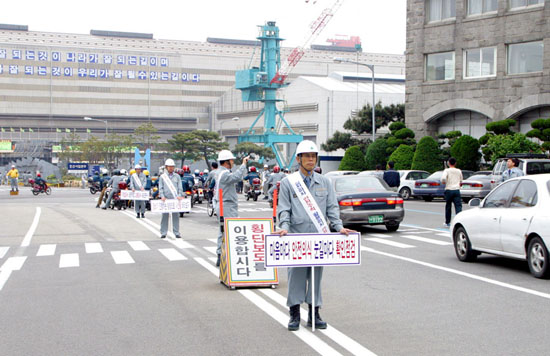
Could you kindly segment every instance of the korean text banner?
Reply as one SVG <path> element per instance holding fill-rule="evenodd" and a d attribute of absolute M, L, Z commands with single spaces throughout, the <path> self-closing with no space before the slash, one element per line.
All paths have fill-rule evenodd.
<path fill-rule="evenodd" d="M 266 266 L 273 267 L 292 267 L 354 265 L 360 265 L 361 249 L 361 239 L 359 233 L 351 233 L 347 236 L 339 233 L 333 233 L 329 234 L 289 234 L 282 237 L 278 235 L 266 235 L 266 246 L 265 251 Z"/>
<path fill-rule="evenodd" d="M 122 190 L 121 193 L 121 199 L 124 200 L 149 200 L 150 196 L 150 194 L 148 190 L 142 191 Z"/>
<path fill-rule="evenodd" d="M 183 212 L 191 212 L 191 199 L 184 199 L 180 200 L 176 199 L 168 199 L 164 201 L 160 200 L 151 200 L 151 213 L 162 213 Z"/>

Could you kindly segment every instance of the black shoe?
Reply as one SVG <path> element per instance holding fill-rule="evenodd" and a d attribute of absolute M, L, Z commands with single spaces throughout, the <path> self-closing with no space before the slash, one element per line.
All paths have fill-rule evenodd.
<path fill-rule="evenodd" d="M 295 305 L 290 307 L 289 313 L 290 315 L 290 319 L 288 325 L 288 330 L 291 331 L 296 331 L 299 329 L 300 323 L 300 305 Z"/>
<path fill-rule="evenodd" d="M 319 307 L 315 307 L 315 328 L 318 329 L 326 329 L 327 327 L 327 323 L 321 319 L 319 312 Z M 312 326 L 311 315 L 311 311 L 312 307 L 313 306 L 309 305 L 309 309 L 308 316 L 307 326 L 310 327 Z"/>
<path fill-rule="evenodd" d="M 166 235 L 161 235 L 160 238 L 162 239 L 166 238 Z"/>
<path fill-rule="evenodd" d="M 269 199 L 268 196 L 264 196 L 263 200 L 268 200 Z"/>
<path fill-rule="evenodd" d="M 137 217 L 138 218 L 140 218 L 140 214 L 138 212 Z"/>
<path fill-rule="evenodd" d="M 141 218 L 145 218 L 144 213 L 141 213 Z"/>
<path fill-rule="evenodd" d="M 181 235 L 177 234 L 179 235 L 175 235 L 176 238 L 181 238 Z"/>
<path fill-rule="evenodd" d="M 219 267 L 220 265 L 221 260 L 221 256 L 219 253 L 217 256 L 216 267 Z"/>
<path fill-rule="evenodd" d="M 102 207 L 101 209 L 106 210 L 107 208 L 106 207 Z"/>

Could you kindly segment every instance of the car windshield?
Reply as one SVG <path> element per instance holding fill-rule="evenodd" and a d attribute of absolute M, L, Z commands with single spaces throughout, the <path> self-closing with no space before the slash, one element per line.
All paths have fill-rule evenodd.
<path fill-rule="evenodd" d="M 335 183 L 335 189 L 337 193 L 343 192 L 356 191 L 381 190 L 388 190 L 387 185 L 379 179 L 375 177 L 369 176 L 356 176 L 352 177 L 337 179 Z"/>
<path fill-rule="evenodd" d="M 440 171 L 436 172 L 432 174 L 427 178 L 425 179 L 434 180 L 439 180 L 437 181 L 441 180 L 441 179 L 443 172 L 444 171 Z"/>
<path fill-rule="evenodd" d="M 490 177 L 486 175 L 481 175 L 481 174 L 479 175 L 474 175 L 468 178 L 468 180 L 488 180 L 492 179 Z"/>

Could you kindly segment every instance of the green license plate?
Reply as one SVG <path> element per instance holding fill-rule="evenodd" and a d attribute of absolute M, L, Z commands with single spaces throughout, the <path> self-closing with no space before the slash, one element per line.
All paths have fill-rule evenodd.
<path fill-rule="evenodd" d="M 429 184 L 421 184 L 422 189 L 423 188 L 425 188 L 429 187 Z"/>
<path fill-rule="evenodd" d="M 383 215 L 373 215 L 368 217 L 368 222 L 371 223 L 383 223 Z"/>

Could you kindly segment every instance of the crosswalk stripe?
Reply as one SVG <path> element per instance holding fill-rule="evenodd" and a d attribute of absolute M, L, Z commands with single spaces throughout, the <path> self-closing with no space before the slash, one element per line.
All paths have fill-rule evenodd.
<path fill-rule="evenodd" d="M 0 258 L 3 258 L 5 256 L 9 249 L 9 247 L 0 247 Z"/>
<path fill-rule="evenodd" d="M 8 258 L 0 268 L 0 271 L 16 271 L 21 269 L 23 265 L 27 258 L 26 256 L 20 256 L 16 257 L 12 257 Z"/>
<path fill-rule="evenodd" d="M 450 233 L 439 233 L 435 235 L 448 238 L 450 237 Z"/>
<path fill-rule="evenodd" d="M 61 254 L 59 264 L 59 268 L 75 267 L 79 267 L 79 254 L 77 253 L 71 253 L 67 254 Z"/>
<path fill-rule="evenodd" d="M 392 236 L 385 234 L 371 233 L 367 235 L 370 236 L 378 238 L 387 238 Z"/>
<path fill-rule="evenodd" d="M 131 264 L 136 262 L 134 260 L 131 256 L 127 251 L 111 251 L 111 254 L 113 259 L 116 264 Z"/>
<path fill-rule="evenodd" d="M 128 244 L 131 246 L 134 251 L 146 251 L 151 249 L 144 243 L 145 242 L 140 241 L 128 241 Z"/>
<path fill-rule="evenodd" d="M 217 254 L 217 247 L 213 246 L 204 246 L 203 248 L 209 252 L 215 255 Z"/>
<path fill-rule="evenodd" d="M 55 244 L 42 244 L 44 245 L 40 245 L 40 247 L 36 255 L 37 257 L 40 256 L 52 256 L 55 254 L 56 246 Z"/>
<path fill-rule="evenodd" d="M 91 253 L 102 253 L 103 251 L 103 249 L 100 243 L 85 243 L 85 249 L 86 253 L 90 254 Z"/>
<path fill-rule="evenodd" d="M 386 239 L 376 238 L 366 238 L 367 241 L 370 241 L 379 243 L 395 247 L 402 248 L 412 248 L 416 247 L 416 246 L 405 244 Z"/>
<path fill-rule="evenodd" d="M 431 239 L 413 235 L 401 235 L 400 237 L 409 239 L 423 242 L 432 244 L 444 246 L 445 245 L 451 245 L 451 243 L 449 242 Z"/>
<path fill-rule="evenodd" d="M 162 254 L 170 261 L 176 261 L 187 260 L 187 257 L 186 257 L 173 248 L 167 248 L 163 249 L 159 249 L 158 251 Z"/>
<path fill-rule="evenodd" d="M 217 261 L 217 257 L 208 257 L 208 261 L 209 260 L 214 263 L 218 262 Z"/>
<path fill-rule="evenodd" d="M 207 240 L 212 242 L 213 243 L 217 244 L 217 238 L 210 238 L 212 239 L 207 239 Z"/>

